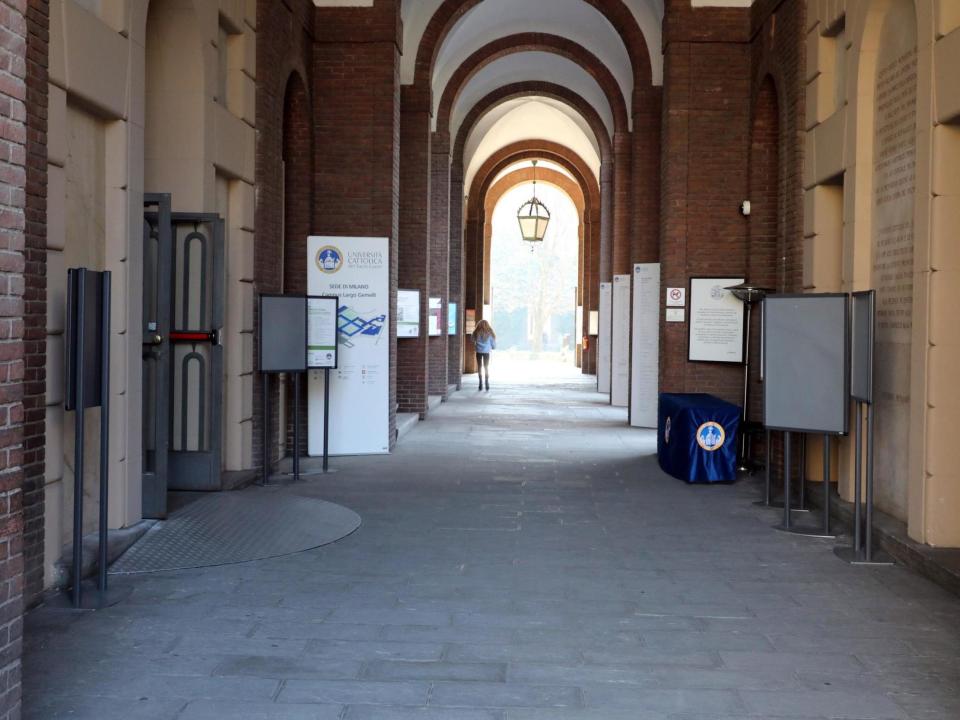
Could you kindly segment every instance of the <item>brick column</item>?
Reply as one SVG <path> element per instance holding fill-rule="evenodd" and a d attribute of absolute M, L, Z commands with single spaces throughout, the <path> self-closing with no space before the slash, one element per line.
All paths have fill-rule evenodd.
<path fill-rule="evenodd" d="M 457 302 L 457 335 L 448 338 L 448 383 L 461 387 L 461 377 L 463 369 L 463 339 L 465 296 L 464 287 L 463 198 L 463 185 L 462 174 L 451 172 L 450 177 L 449 206 L 449 223 L 450 231 L 449 254 L 449 302 Z"/>
<path fill-rule="evenodd" d="M 613 247 L 612 274 L 631 274 L 631 234 L 633 228 L 631 202 L 632 138 L 629 132 L 619 132 L 614 134 L 614 167 L 613 188 L 614 192 L 613 209 Z"/>
<path fill-rule="evenodd" d="M 379 0 L 371 7 L 316 8 L 315 15 L 315 43 L 313 56 L 315 181 L 312 226 L 317 234 L 390 237 L 390 347 L 396 348 L 396 292 L 397 288 L 400 124 L 399 33 L 399 0 Z M 397 383 L 395 350 L 391 352 L 389 409 L 391 446 L 395 440 Z"/>
<path fill-rule="evenodd" d="M 600 232 L 599 276 L 600 282 L 612 282 L 613 268 L 613 236 L 614 214 L 614 169 L 612 163 L 603 163 L 600 169 L 600 199 L 601 203 Z"/>
<path fill-rule="evenodd" d="M 22 467 L 24 405 L 24 298 L 26 174 L 26 148 L 27 128 L 25 123 L 27 26 L 23 10 L 27 3 L 0 0 L 0 13 L 5 31 L 0 41 L 0 101 L 0 235 L 0 720 L 13 720 L 20 717 L 20 669 L 24 576 L 22 491 L 24 476 Z"/>
<path fill-rule="evenodd" d="M 652 86 L 635 92 L 637 111 L 633 115 L 632 149 L 633 157 L 632 164 L 633 178 L 632 193 L 633 225 L 631 243 L 631 263 L 657 262 L 659 255 L 660 206 L 660 163 L 661 88 Z"/>
<path fill-rule="evenodd" d="M 401 94 L 401 143 L 398 288 L 420 291 L 420 336 L 416 338 L 400 338 L 397 345 L 398 367 L 398 399 L 400 412 L 417 412 L 423 418 L 427 413 L 428 390 L 428 299 L 431 292 L 430 281 L 430 224 L 431 202 L 430 188 L 431 174 L 430 127 L 431 114 L 429 89 L 412 86 L 403 86 Z"/>
<path fill-rule="evenodd" d="M 737 208 L 748 192 L 747 171 L 750 100 L 749 10 L 734 8 L 692 8 L 687 0 L 669 0 L 664 25 L 664 77 L 662 111 L 661 224 L 660 248 L 661 276 L 664 286 L 686 287 L 691 276 L 739 276 L 745 273 L 746 226 Z M 735 364 L 687 362 L 687 323 L 666 323 L 661 312 L 660 391 L 685 392 L 710 392 L 733 402 L 742 402 L 742 367 Z"/>
<path fill-rule="evenodd" d="M 429 338 L 428 385 L 430 395 L 439 395 L 446 399 L 448 390 L 448 359 L 447 308 L 449 297 L 450 274 L 450 139 L 447 133 L 434 133 L 431 141 L 430 230 L 429 286 L 433 296 L 441 298 L 441 335 Z"/>

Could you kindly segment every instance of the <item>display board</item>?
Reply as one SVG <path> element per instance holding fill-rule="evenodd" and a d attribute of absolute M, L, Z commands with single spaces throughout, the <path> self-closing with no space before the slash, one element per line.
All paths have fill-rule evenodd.
<path fill-rule="evenodd" d="M 319 296 L 306 298 L 307 326 L 307 367 L 313 369 L 336 368 L 338 357 L 338 322 L 339 298 L 334 296 Z"/>
<path fill-rule="evenodd" d="M 851 395 L 854 399 L 867 403 L 873 403 L 874 346 L 875 330 L 875 290 L 852 293 L 851 310 Z"/>
<path fill-rule="evenodd" d="M 397 294 L 397 338 L 415 338 L 420 336 L 420 294 L 418 290 L 412 290 L 398 289 Z"/>
<path fill-rule="evenodd" d="M 457 334 L 457 303 L 453 302 L 448 302 L 448 316 L 447 335 L 452 336 Z"/>
<path fill-rule="evenodd" d="M 65 410 L 77 410 L 78 385 L 83 384 L 83 409 L 101 406 L 103 392 L 102 377 L 103 351 L 103 313 L 105 278 L 109 278 L 109 272 L 95 271 L 84 268 L 69 268 L 68 273 L 66 332 L 65 345 L 67 349 L 65 395 Z M 83 376 L 79 376 L 79 355 L 83 355 Z M 81 285 L 83 297 L 82 309 L 80 304 Z M 81 313 L 83 329 L 80 333 Z"/>
<path fill-rule="evenodd" d="M 443 298 L 433 297 L 427 301 L 427 334 L 431 337 L 435 337 L 443 333 Z"/>
<path fill-rule="evenodd" d="M 745 305 L 725 288 L 745 282 L 743 278 L 728 277 L 724 278 L 691 278 L 689 295 L 690 313 L 688 328 L 688 361 L 701 361 L 742 363 L 744 357 Z"/>
<path fill-rule="evenodd" d="M 632 296 L 633 300 L 630 405 L 630 425 L 636 427 L 656 428 L 658 420 L 659 359 L 660 264 L 656 263 L 634 264 Z"/>
<path fill-rule="evenodd" d="M 630 333 L 631 275 L 615 275 L 613 285 L 611 349 L 611 404 L 618 407 L 627 407 L 629 400 L 630 367 L 629 363 Z"/>
<path fill-rule="evenodd" d="M 575 308 L 575 338 L 577 346 L 582 346 L 583 340 L 583 306 L 578 304 Z"/>
<path fill-rule="evenodd" d="M 259 371 L 277 373 L 284 372 L 304 372 L 307 368 L 307 310 L 306 301 L 303 296 L 285 296 L 261 294 L 259 300 Z"/>
<path fill-rule="evenodd" d="M 338 296 L 338 367 L 331 372 L 329 450 L 332 455 L 389 453 L 389 387 L 390 317 L 389 242 L 387 238 L 311 237 L 307 242 L 307 291 L 312 296 Z M 313 456 L 322 455 L 323 441 L 324 371 L 313 370 L 308 373 L 308 453 Z"/>
<path fill-rule="evenodd" d="M 820 433 L 846 433 L 848 429 L 849 387 L 848 300 L 845 294 L 807 294 L 803 295 L 770 295 L 764 301 L 763 327 L 764 395 L 764 421 L 768 429 Z"/>
<path fill-rule="evenodd" d="M 611 390 L 611 341 L 612 305 L 612 283 L 606 282 L 599 284 L 599 325 L 597 359 L 597 392 L 609 394 Z"/>
<path fill-rule="evenodd" d="M 591 310 L 589 313 L 588 335 L 597 337 L 599 328 L 599 313 L 595 310 Z"/>

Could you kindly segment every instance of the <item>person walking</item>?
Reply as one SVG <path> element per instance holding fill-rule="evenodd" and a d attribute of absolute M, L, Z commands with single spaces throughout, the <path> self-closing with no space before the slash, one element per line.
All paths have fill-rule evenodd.
<path fill-rule="evenodd" d="M 478 390 L 484 390 L 484 370 L 486 377 L 486 390 L 490 391 L 489 374 L 490 353 L 496 348 L 496 334 L 488 321 L 484 319 L 479 321 L 476 326 L 473 336 L 475 346 L 478 370 L 479 384 Z"/>

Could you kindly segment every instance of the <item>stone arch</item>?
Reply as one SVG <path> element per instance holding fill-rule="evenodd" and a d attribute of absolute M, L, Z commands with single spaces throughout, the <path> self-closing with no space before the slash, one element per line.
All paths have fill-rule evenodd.
<path fill-rule="evenodd" d="M 627 132 L 629 127 L 626 102 L 619 85 L 610 70 L 591 52 L 579 44 L 559 36 L 539 33 L 521 33 L 501 38 L 486 45 L 475 52 L 457 68 L 443 92 L 437 110 L 437 132 L 449 133 L 449 125 L 452 108 L 465 85 L 477 72 L 496 59 L 521 52 L 538 51 L 560 55 L 580 65 L 601 86 L 613 113 L 616 133 Z"/>
<path fill-rule="evenodd" d="M 452 164 L 454 173 L 463 170 L 463 154 L 467 139 L 478 121 L 488 112 L 501 104 L 513 99 L 531 96 L 540 96 L 552 98 L 565 103 L 577 110 L 586 120 L 597 138 L 601 152 L 601 164 L 612 161 L 612 143 L 604 123 L 595 109 L 581 96 L 560 85 L 544 81 L 530 81 L 506 85 L 488 94 L 469 110 L 458 131 L 453 145 Z"/>
<path fill-rule="evenodd" d="M 489 300 L 489 273 L 485 260 L 487 226 L 485 222 L 484 202 L 498 174 L 519 161 L 531 159 L 545 159 L 557 163 L 570 173 L 584 195 L 585 209 L 583 214 L 584 238 L 584 251 L 581 265 L 579 287 L 581 291 L 585 322 L 589 320 L 589 310 L 599 308 L 599 266 L 601 255 L 601 203 L 600 186 L 584 160 L 562 145 L 545 140 L 525 140 L 506 146 L 489 158 L 477 174 L 468 196 L 464 236 L 465 280 L 464 295 L 466 306 L 475 308 L 480 317 L 483 303 Z M 584 359 L 582 365 L 584 372 L 595 372 L 595 346 Z M 464 359 L 465 371 L 471 372 L 472 362 L 468 346 Z"/>
<path fill-rule="evenodd" d="M 638 87 L 652 85 L 652 71 L 647 40 L 631 11 L 621 0 L 582 0 L 597 9 L 611 24 L 622 38 L 633 68 L 635 97 Z M 433 15 L 418 44 L 414 85 L 429 86 L 436 58 L 447 36 L 460 19 L 483 0 L 445 0 Z"/>

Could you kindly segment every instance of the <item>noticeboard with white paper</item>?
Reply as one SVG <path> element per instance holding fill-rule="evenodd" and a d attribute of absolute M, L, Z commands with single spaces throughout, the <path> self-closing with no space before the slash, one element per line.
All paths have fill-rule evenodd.
<path fill-rule="evenodd" d="M 315 296 L 307 298 L 307 366 L 311 369 L 321 369 L 328 368 L 333 369 L 337 367 L 338 327 L 338 319 L 339 299 L 334 296 Z"/>
<path fill-rule="evenodd" d="M 803 295 L 770 295 L 764 301 L 763 330 L 764 423 L 768 429 L 798 432 L 844 434 L 848 431 L 849 393 L 848 297 L 844 294 L 807 294 Z"/>

